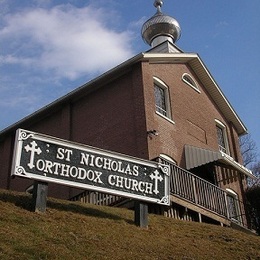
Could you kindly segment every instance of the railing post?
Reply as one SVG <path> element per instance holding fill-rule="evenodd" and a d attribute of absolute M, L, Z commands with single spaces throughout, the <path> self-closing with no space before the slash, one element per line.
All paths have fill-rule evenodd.
<path fill-rule="evenodd" d="M 229 209 L 228 204 L 227 198 L 227 194 L 225 191 L 224 195 L 225 199 L 225 203 L 226 207 L 227 218 L 230 219 Z"/>
<path fill-rule="evenodd" d="M 193 186 L 194 195 L 195 203 L 198 204 L 198 197 L 196 185 L 196 181 L 194 176 L 192 176 L 192 180 Z"/>

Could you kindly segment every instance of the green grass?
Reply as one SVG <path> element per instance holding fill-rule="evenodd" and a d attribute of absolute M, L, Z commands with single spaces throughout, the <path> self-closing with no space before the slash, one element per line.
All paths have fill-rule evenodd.
<path fill-rule="evenodd" d="M 24 194 L 0 190 L 0 259 L 27 259 L 60 259 L 64 260 L 83 259 L 147 259 L 151 260 L 160 259 L 233 259 L 260 259 L 260 237 L 231 229 L 213 225 L 181 221 L 154 215 L 149 215 L 149 229 L 142 229 L 134 225 L 134 212 L 129 210 L 117 208 L 96 206 L 52 199 L 48 199 L 47 212 L 43 214 L 34 213 L 29 210 L 31 205 L 31 197 Z"/>

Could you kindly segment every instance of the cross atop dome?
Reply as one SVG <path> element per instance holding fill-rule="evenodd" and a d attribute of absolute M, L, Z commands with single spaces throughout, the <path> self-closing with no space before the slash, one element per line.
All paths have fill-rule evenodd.
<path fill-rule="evenodd" d="M 161 8 L 163 4 L 163 1 L 161 0 L 157 0 L 154 2 L 154 6 L 157 8 L 157 12 L 160 12 L 161 14 Z"/>
<path fill-rule="evenodd" d="M 153 47 L 167 40 L 172 43 L 174 43 L 180 38 L 181 34 L 181 29 L 179 24 L 173 17 L 163 14 L 161 9 L 163 4 L 163 0 L 156 0 L 153 5 L 157 8 L 157 12 L 149 19 L 143 24 L 142 31 L 142 37 L 145 42 L 149 45 Z"/>

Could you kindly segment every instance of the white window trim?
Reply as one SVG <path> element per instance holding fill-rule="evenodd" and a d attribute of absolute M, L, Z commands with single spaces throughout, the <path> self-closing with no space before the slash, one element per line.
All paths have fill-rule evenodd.
<path fill-rule="evenodd" d="M 229 188 L 226 188 L 227 193 L 233 196 L 234 198 L 235 196 L 237 200 L 238 198 L 238 196 L 236 192 Z"/>
<path fill-rule="evenodd" d="M 166 154 L 160 154 L 159 157 L 160 158 L 169 162 L 175 165 L 177 165 L 176 161 L 171 157 Z"/>
<path fill-rule="evenodd" d="M 228 195 L 234 198 L 236 203 L 235 205 L 238 216 L 237 215 L 238 219 L 232 218 L 235 222 L 236 221 L 241 222 L 241 212 L 239 202 L 238 204 L 239 199 L 238 194 L 234 191 L 232 189 L 226 188 L 227 195 Z"/>
<path fill-rule="evenodd" d="M 187 73 L 184 73 L 182 76 L 182 78 L 183 82 L 184 82 L 196 91 L 196 92 L 201 93 L 201 91 L 200 91 L 197 83 L 191 75 Z M 194 84 L 192 84 L 189 82 L 184 78 L 185 76 L 189 78 L 192 82 Z"/>
<path fill-rule="evenodd" d="M 175 122 L 171 119 L 166 116 L 165 116 L 159 112 L 157 111 L 156 110 L 156 114 L 168 121 L 173 124 L 175 124 Z"/>
<path fill-rule="evenodd" d="M 166 116 L 156 110 L 155 109 L 156 113 L 157 114 L 165 119 L 171 123 L 175 124 L 173 120 L 172 121 L 171 107 L 170 102 L 169 89 L 168 87 L 163 81 L 156 77 L 153 77 L 153 80 L 154 84 L 164 89 L 165 96 L 166 114 L 167 114 Z"/>
<path fill-rule="evenodd" d="M 223 132 L 223 136 L 225 145 L 226 147 L 225 146 L 226 151 L 223 153 L 230 155 L 229 143 L 227 134 L 227 130 L 226 126 L 220 121 L 221 120 L 215 119 L 216 126 L 220 127 L 221 129 L 222 127 Z M 219 150 L 223 152 L 221 149 Z"/>

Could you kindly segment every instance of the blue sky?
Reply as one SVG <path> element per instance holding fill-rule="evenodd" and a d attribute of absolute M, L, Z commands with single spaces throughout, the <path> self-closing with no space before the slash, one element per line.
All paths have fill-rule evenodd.
<path fill-rule="evenodd" d="M 127 59 L 150 48 L 141 39 L 140 32 L 142 24 L 156 12 L 152 0 L 66 0 L 0 0 L 0 131 L 40 108 Z M 183 51 L 198 53 L 216 81 L 246 126 L 254 141 L 260 150 L 260 83 L 257 78 L 260 73 L 260 17 L 260 0 L 254 0 L 192 0 L 164 0 L 163 12 L 177 19 L 182 29 L 182 35 L 177 44 Z"/>

